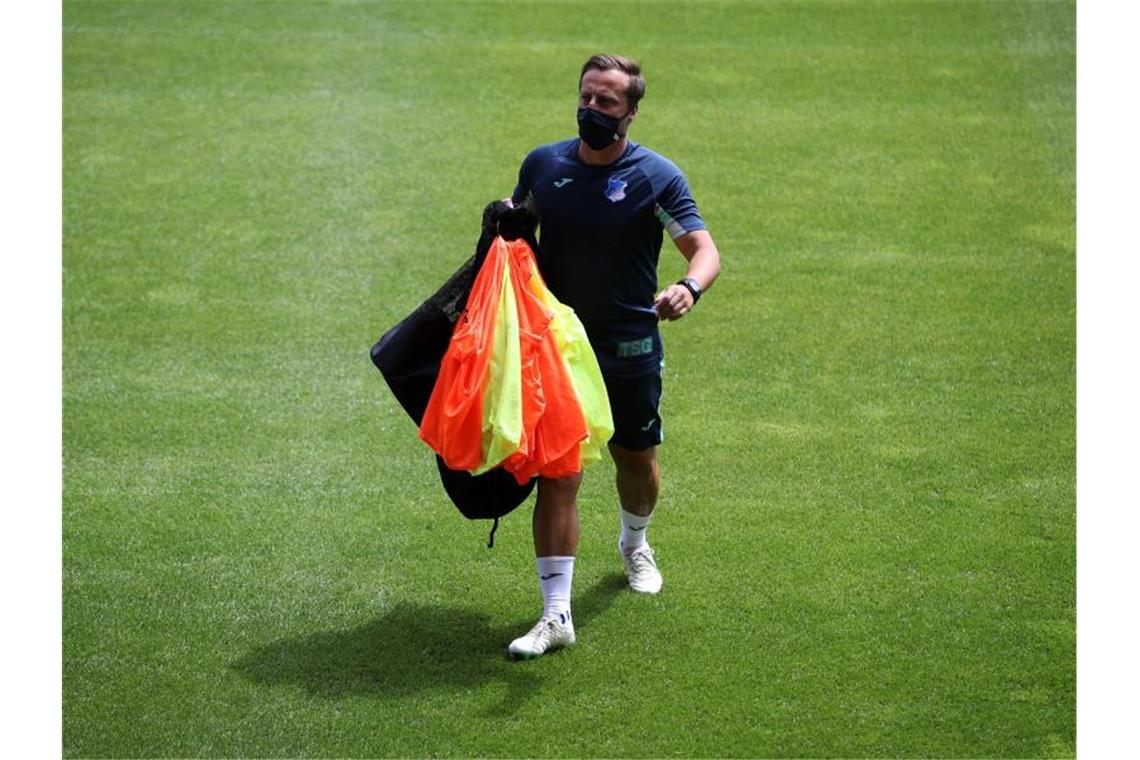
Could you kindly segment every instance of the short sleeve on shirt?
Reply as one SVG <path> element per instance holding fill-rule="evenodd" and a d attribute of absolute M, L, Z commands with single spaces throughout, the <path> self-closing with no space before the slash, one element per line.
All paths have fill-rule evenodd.
<path fill-rule="evenodd" d="M 689 232 L 707 229 L 700 215 L 685 178 L 679 171 L 675 171 L 669 179 L 658 197 L 654 212 L 671 239 L 675 239 Z"/>
<path fill-rule="evenodd" d="M 517 206 L 523 203 L 531 193 L 534 184 L 536 171 L 549 158 L 551 153 L 550 146 L 543 146 L 530 152 L 525 158 L 520 166 L 517 183 L 511 197 L 513 204 Z"/>
<path fill-rule="evenodd" d="M 521 165 L 519 171 L 518 180 L 511 197 L 513 204 L 517 206 L 524 200 L 529 192 L 530 184 L 528 166 L 531 162 L 531 155 L 528 155 Z"/>

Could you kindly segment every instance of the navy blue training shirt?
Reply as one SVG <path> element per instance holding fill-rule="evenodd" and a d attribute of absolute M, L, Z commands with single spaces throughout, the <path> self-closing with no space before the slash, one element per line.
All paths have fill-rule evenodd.
<path fill-rule="evenodd" d="M 632 141 L 617 162 L 604 166 L 587 165 L 578 156 L 578 137 L 536 148 L 523 161 L 512 199 L 516 205 L 526 202 L 540 219 L 539 267 L 550 290 L 563 303 L 573 308 L 584 325 L 604 373 L 614 376 L 632 376 L 658 368 L 663 356 L 654 301 L 657 291 L 656 269 L 665 230 L 674 239 L 688 232 L 706 229 L 684 176 L 670 160 Z"/>

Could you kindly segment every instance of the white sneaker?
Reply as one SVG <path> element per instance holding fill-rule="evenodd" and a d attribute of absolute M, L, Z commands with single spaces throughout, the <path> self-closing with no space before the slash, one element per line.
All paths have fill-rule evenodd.
<path fill-rule="evenodd" d="M 516 658 L 525 659 L 535 658 L 550 650 L 573 645 L 576 639 L 572 620 L 569 613 L 563 613 L 557 616 L 543 616 L 527 634 L 511 642 L 508 647 L 508 652 Z"/>
<path fill-rule="evenodd" d="M 657 567 L 653 551 L 647 543 L 628 554 L 620 550 L 624 562 L 631 589 L 636 592 L 650 594 L 655 594 L 659 592 L 663 583 L 662 577 Z"/>

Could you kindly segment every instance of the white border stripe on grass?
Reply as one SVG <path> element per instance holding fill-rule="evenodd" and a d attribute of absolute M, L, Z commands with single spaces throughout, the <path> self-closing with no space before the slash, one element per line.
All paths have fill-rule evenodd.
<path fill-rule="evenodd" d="M 1091 758 L 1116 756 L 1133 742 L 1130 732 L 1135 722 L 1136 632 L 1134 620 L 1137 541 L 1137 396 L 1136 349 L 1137 299 L 1136 254 L 1139 249 L 1135 182 L 1138 175 L 1135 104 L 1131 85 L 1137 66 L 1135 32 L 1138 14 L 1134 5 L 1122 3 L 1078 4 L 1078 328 L 1077 332 L 1078 474 L 1078 755 Z"/>
<path fill-rule="evenodd" d="M 12 756 L 49 756 L 62 754 L 61 633 L 61 516 L 62 510 L 61 423 L 61 251 L 62 11 L 57 3 L 6 3 L 0 15 L 4 99 L 3 248 L 0 299 L 4 329 L 4 495 L 3 564 L 6 667 L 3 712 L 5 719 L 5 749 Z"/>

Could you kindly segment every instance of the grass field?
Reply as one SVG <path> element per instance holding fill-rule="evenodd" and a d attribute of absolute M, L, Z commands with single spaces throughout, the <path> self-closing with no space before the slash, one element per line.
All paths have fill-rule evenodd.
<path fill-rule="evenodd" d="M 1075 751 L 1075 8 L 1072 2 L 371 3 L 64 2 L 64 752 L 65 756 L 1072 756 Z M 636 597 L 622 587 L 612 464 L 589 470 L 581 499 L 583 534 L 575 582 L 576 648 L 530 663 L 510 663 L 503 650 L 539 613 L 527 506 L 506 519 L 490 552 L 484 523 L 466 523 L 445 500 L 427 450 L 366 357 L 371 343 L 430 293 L 473 249 L 483 204 L 511 192 L 519 160 L 532 146 L 573 134 L 577 67 L 601 49 L 640 57 L 650 86 L 631 136 L 674 159 L 686 173 L 724 257 L 724 275 L 690 318 L 666 326 L 664 492 L 651 534 L 667 583 L 658 598 Z M 660 278 L 678 278 L 683 260 L 664 250 Z"/>

